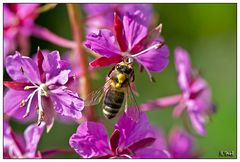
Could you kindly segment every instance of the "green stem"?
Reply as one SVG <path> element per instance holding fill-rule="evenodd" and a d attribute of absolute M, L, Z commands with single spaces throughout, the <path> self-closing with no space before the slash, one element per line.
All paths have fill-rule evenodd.
<path fill-rule="evenodd" d="M 80 79 L 80 84 L 79 91 L 83 99 L 87 99 L 85 98 L 91 93 L 92 89 L 92 85 L 89 73 L 90 74 L 88 66 L 87 54 L 83 47 L 82 42 L 83 44 L 82 35 L 83 32 L 80 12 L 79 4 L 67 4 L 67 8 L 71 26 L 74 39 L 75 43 L 76 41 L 76 46 L 74 49 L 76 55 L 79 55 L 79 67 L 83 72 Z M 90 107 L 85 108 L 85 115 L 88 121 L 89 120 L 94 121 L 96 120 L 94 108 L 89 106 Z"/>

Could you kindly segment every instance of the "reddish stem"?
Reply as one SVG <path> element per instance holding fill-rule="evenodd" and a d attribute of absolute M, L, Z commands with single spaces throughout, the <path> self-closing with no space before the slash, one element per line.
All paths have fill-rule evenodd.
<path fill-rule="evenodd" d="M 169 96 L 161 98 L 154 100 L 149 101 L 144 103 L 139 106 L 140 110 L 145 111 L 149 111 L 155 109 L 163 108 L 175 105 L 181 100 L 181 95 L 175 95 L 173 96 Z"/>
<path fill-rule="evenodd" d="M 43 27 L 36 25 L 34 25 L 32 29 L 32 35 L 34 35 L 34 36 L 45 40 L 57 45 L 68 48 L 74 48 L 76 47 L 76 43 L 70 40 L 68 40 L 57 35 L 53 33 L 47 29 Z"/>
<path fill-rule="evenodd" d="M 76 45 L 74 49 L 76 54 L 79 55 L 79 68 L 81 68 L 83 73 L 80 79 L 80 84 L 79 91 L 84 99 L 92 92 L 92 86 L 90 76 L 90 72 L 88 66 L 87 54 L 84 50 L 82 43 L 83 43 L 82 37 L 83 29 L 82 29 L 80 24 L 82 24 L 81 19 L 80 12 L 79 14 L 80 9 L 79 8 L 79 4 L 67 4 L 67 6 L 70 22 L 74 39 L 74 40 L 76 43 Z M 85 109 L 85 115 L 87 119 L 88 120 L 96 121 L 94 120 L 96 120 L 94 108 L 90 106 L 86 108 Z"/>

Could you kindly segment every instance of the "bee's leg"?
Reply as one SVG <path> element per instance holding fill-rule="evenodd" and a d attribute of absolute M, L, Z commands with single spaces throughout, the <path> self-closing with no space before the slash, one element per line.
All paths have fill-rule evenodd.
<path fill-rule="evenodd" d="M 133 70 L 132 75 L 132 81 L 130 82 L 134 82 L 135 80 L 135 74 Z"/>
<path fill-rule="evenodd" d="M 108 76 L 109 78 L 111 74 L 115 69 L 115 66 L 109 71 Z"/>

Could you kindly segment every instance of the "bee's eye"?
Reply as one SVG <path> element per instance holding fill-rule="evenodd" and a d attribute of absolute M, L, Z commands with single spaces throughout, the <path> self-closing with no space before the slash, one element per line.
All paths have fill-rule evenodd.
<path fill-rule="evenodd" d="M 120 71 L 122 70 L 122 66 L 117 66 L 117 70 Z"/>

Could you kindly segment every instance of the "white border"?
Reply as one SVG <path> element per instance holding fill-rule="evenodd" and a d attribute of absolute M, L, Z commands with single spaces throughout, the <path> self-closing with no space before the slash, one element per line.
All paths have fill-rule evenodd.
<path fill-rule="evenodd" d="M 204 0 L 199 1 L 191 0 L 183 0 L 185 1 L 177 0 L 153 0 L 149 1 L 143 0 L 130 0 L 132 1 L 126 0 L 118 0 L 116 1 L 114 0 L 114 3 L 238 3 L 238 1 L 236 0 L 210 0 L 212 1 Z M 43 0 L 39 1 L 13 0 L 5 0 L 4 3 L 71 3 L 113 3 L 113 0 L 104 0 L 99 1 L 95 0 L 73 0 L 69 1 L 65 0 Z M 3 88 L 1 88 L 1 92 L 0 97 L 2 100 L 0 100 L 0 106 L 1 104 L 0 112 L 1 116 L 0 123 L 0 127 L 2 131 L 3 129 L 3 122 L 2 124 L 3 118 L 2 120 L 3 114 L 3 106 L 2 108 L 3 103 Z M 1 76 L 0 82 L 3 87 L 3 61 L 4 60 L 0 59 L 0 66 L 2 75 Z M 0 15 L 1 19 L 0 21 L 2 27 L 3 25 L 3 10 L 2 6 L 3 2 L 1 2 L 0 11 Z M 3 152 L 2 148 L 3 144 L 3 136 L 2 138 L 3 133 L 1 131 L 0 136 L 1 140 L 0 153 L 2 158 L 3 156 Z M 237 63 L 237 76 L 238 82 L 236 83 L 239 83 L 240 77 L 240 67 Z M 239 26 L 240 16 L 238 11 L 237 14 L 237 27 Z M 52 161 L 67 160 L 65 159 L 40 159 L 43 160 L 48 160 Z M 240 128 L 239 124 L 239 120 L 237 120 L 237 133 L 239 138 L 239 131 L 238 131 Z M 0 53 L 0 57 L 3 58 L 2 53 L 3 55 L 3 48 L 2 49 L 1 47 Z M 237 93 L 239 96 L 240 89 L 239 85 L 238 87 L 237 85 Z M 239 144 L 238 142 L 237 148 L 237 152 L 239 152 L 240 150 Z M 71 159 L 71 161 L 74 161 L 79 162 L 80 159 Z M 133 161 L 146 161 L 143 159 L 136 159 Z M 4 40 L 0 39 L 0 43 L 2 47 L 3 47 L 3 41 Z M 0 35 L 3 36 L 3 28 L 0 32 Z M 239 39 L 239 32 L 237 32 L 237 40 L 240 40 Z M 240 57 L 238 55 L 237 60 L 238 63 L 240 61 Z M 238 41 L 237 42 L 237 47 L 238 47 L 240 46 L 240 42 Z M 240 106 L 240 102 L 237 102 L 237 106 L 238 108 Z M 204 161 L 207 159 L 197 159 L 199 161 Z M 100 161 L 104 161 L 107 159 L 97 159 Z M 222 160 L 226 161 L 226 159 L 213 159 L 216 160 Z M 238 109 L 237 114 L 238 117 L 240 112 L 240 111 Z M 237 6 L 237 10 L 239 11 L 239 3 Z M 94 161 L 94 159 L 88 159 L 88 161 Z M 118 159 L 118 161 L 124 161 L 126 160 Z M 161 161 L 168 161 L 169 159 L 165 160 L 161 159 Z M 237 48 L 237 52 L 238 54 L 239 49 L 239 48 Z M 237 101 L 240 101 L 239 100 L 239 97 L 237 97 Z M 20 160 L 23 161 L 27 161 L 27 159 L 23 159 L 25 160 Z M 187 161 L 194 161 L 196 160 L 192 160 L 191 159 Z M 7 161 L 14 161 L 14 159 L 10 160 Z M 181 161 L 185 161 L 186 159 L 182 160 L 178 160 Z M 177 160 L 175 159 L 170 159 L 171 160 Z M 28 160 L 32 160 L 34 159 L 30 159 Z M 149 161 L 149 159 L 146 160 Z M 160 159 L 155 159 L 158 160 Z"/>

